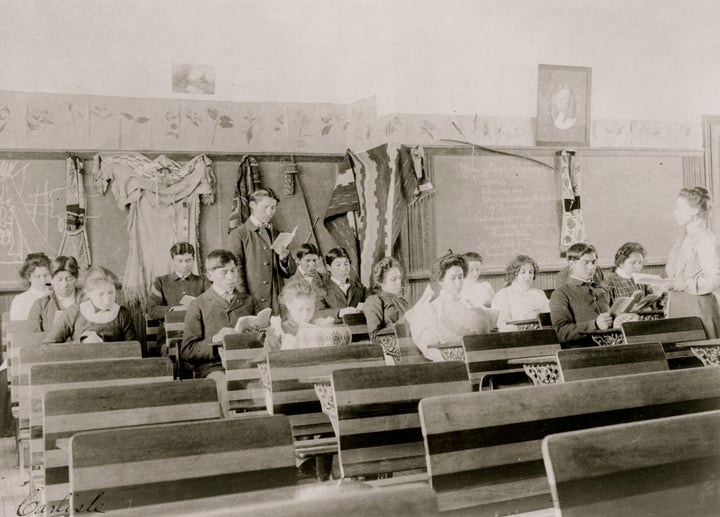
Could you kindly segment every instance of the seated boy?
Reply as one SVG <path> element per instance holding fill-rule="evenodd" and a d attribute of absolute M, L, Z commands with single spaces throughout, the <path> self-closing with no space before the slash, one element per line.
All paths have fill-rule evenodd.
<path fill-rule="evenodd" d="M 163 320 L 167 312 L 174 307 L 189 305 L 189 298 L 195 298 L 207 290 L 210 286 L 208 279 L 191 273 L 195 262 L 195 249 L 189 242 L 176 242 L 170 250 L 173 266 L 173 273 L 161 276 L 154 279 L 148 301 L 148 317 L 152 319 Z M 161 321 L 158 331 L 156 350 L 160 352 L 165 342 L 164 326 Z"/>
<path fill-rule="evenodd" d="M 235 332 L 234 327 L 239 317 L 256 314 L 257 310 L 256 300 L 251 296 L 240 292 L 235 288 L 238 276 L 236 256 L 227 250 L 218 249 L 209 253 L 205 263 L 208 278 L 212 284 L 210 288 L 190 303 L 185 317 L 183 339 L 181 347 L 181 358 L 192 365 L 197 378 L 207 377 L 213 379 L 216 383 L 223 414 L 227 416 L 228 408 L 227 391 L 225 374 L 217 348 L 212 346 L 213 343 L 221 343 L 224 336 Z"/>
<path fill-rule="evenodd" d="M 613 318 L 609 311 L 609 296 L 607 291 L 593 282 L 597 267 L 597 253 L 593 246 L 582 243 L 575 243 L 567 250 L 568 269 L 568 278 L 566 282 L 554 290 L 550 299 L 550 309 L 552 324 L 563 348 L 594 346 L 590 333 L 594 330 L 601 329 L 609 329 L 613 323 Z"/>

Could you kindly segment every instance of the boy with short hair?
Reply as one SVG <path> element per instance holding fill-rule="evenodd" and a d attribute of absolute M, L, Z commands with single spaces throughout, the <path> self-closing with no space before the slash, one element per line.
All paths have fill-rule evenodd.
<path fill-rule="evenodd" d="M 234 333 L 234 327 L 239 317 L 257 314 L 257 304 L 253 297 L 236 289 L 238 270 L 236 257 L 230 251 L 219 249 L 210 252 L 206 260 L 207 277 L 212 284 L 210 288 L 191 302 L 185 317 L 183 339 L 181 347 L 181 355 L 183 360 L 191 364 L 198 378 L 212 378 L 216 383 L 223 414 L 227 416 L 228 406 L 225 372 L 216 347 L 212 347 L 212 343 L 221 343 L 225 335 Z"/>
<path fill-rule="evenodd" d="M 277 209 L 278 197 L 270 188 L 256 190 L 250 197 L 249 202 L 251 214 L 246 222 L 231 232 L 227 248 L 238 257 L 238 288 L 256 298 L 259 310 L 271 307 L 273 314 L 280 314 L 279 295 L 285 279 L 292 277 L 296 270 L 296 265 L 287 248 L 280 248 L 274 251 L 270 247 L 280 233 L 271 223 Z"/>
<path fill-rule="evenodd" d="M 173 272 L 169 274 L 160 276 L 154 279 L 148 300 L 148 315 L 149 319 L 163 320 L 168 311 L 175 307 L 189 304 L 182 302 L 187 297 L 196 298 L 208 289 L 211 285 L 207 278 L 197 275 L 192 272 L 195 262 L 195 249 L 189 242 L 176 242 L 170 250 L 173 266 Z M 164 325 L 161 321 L 158 331 L 156 349 L 161 350 L 165 342 Z"/>

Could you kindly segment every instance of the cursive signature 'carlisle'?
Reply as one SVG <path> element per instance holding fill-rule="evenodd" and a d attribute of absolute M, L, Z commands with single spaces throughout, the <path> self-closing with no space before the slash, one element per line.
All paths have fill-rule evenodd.
<path fill-rule="evenodd" d="M 39 515 L 68 514 L 70 510 L 70 499 L 72 494 L 68 493 L 59 503 L 49 505 L 41 504 L 38 500 L 40 490 L 36 489 L 26 497 L 18 506 L 16 510 L 16 516 L 21 517 L 31 515 Z M 104 513 L 103 506 L 101 499 L 105 492 L 99 492 L 89 505 L 86 506 L 81 504 L 78 508 L 74 508 L 74 513 Z"/>

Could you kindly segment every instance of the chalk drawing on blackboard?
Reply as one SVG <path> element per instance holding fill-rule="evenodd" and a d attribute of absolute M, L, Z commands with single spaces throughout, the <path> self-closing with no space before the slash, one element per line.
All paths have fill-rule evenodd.
<path fill-rule="evenodd" d="M 0 245 L 0 264 L 14 264 L 21 263 L 26 254 L 32 252 L 45 252 L 53 256 L 56 251 L 48 242 L 49 222 L 52 209 L 52 194 L 48 190 L 47 182 L 41 187 L 37 185 L 34 193 L 28 194 L 23 192 L 25 185 L 25 176 L 30 163 L 20 165 L 17 161 L 1 160 L 0 165 Z"/>

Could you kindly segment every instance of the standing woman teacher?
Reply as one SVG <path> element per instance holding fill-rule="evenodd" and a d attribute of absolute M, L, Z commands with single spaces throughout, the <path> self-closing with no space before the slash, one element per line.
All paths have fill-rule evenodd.
<path fill-rule="evenodd" d="M 711 200 L 707 190 L 702 187 L 684 188 L 679 192 L 675 206 L 674 214 L 677 224 L 685 227 L 685 234 L 671 249 L 666 267 L 670 288 L 668 296 L 668 317 L 678 317 L 697 316 L 702 319 L 708 338 L 716 338 L 720 336 L 720 305 L 713 292 L 720 287 L 720 251 L 717 238 L 706 226 L 711 206 Z"/>

